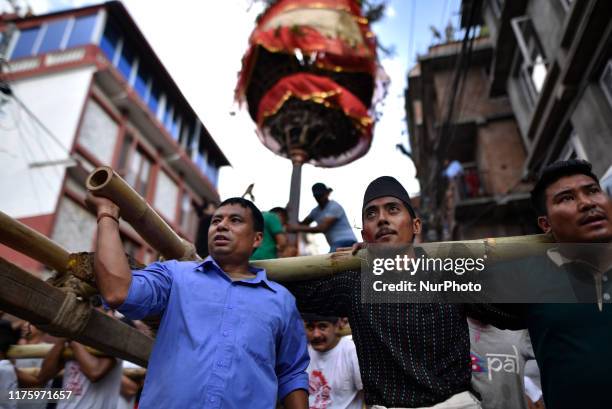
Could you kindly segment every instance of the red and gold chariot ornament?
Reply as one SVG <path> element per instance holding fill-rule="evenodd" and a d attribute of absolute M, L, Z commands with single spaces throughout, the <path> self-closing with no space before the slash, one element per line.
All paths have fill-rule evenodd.
<path fill-rule="evenodd" d="M 292 160 L 295 168 L 291 191 L 299 190 L 299 169 L 304 162 L 321 167 L 335 167 L 347 164 L 365 155 L 371 144 L 374 124 L 373 97 L 377 83 L 377 75 L 380 70 L 377 58 L 376 40 L 368 21 L 363 15 L 361 2 L 356 0 L 279 0 L 271 4 L 260 16 L 249 40 L 249 47 L 244 57 L 236 91 L 236 99 L 247 104 L 250 116 L 257 123 L 257 134 L 264 145 L 277 154 Z M 290 197 L 290 212 L 297 209 L 296 197 Z"/>

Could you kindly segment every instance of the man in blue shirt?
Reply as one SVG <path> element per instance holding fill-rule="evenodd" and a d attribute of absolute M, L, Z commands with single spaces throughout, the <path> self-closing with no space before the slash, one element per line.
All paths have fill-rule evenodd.
<path fill-rule="evenodd" d="M 88 201 L 96 209 L 98 224 L 96 251 L 94 268 L 99 289 L 108 304 L 133 320 L 154 314 L 161 315 L 161 321 L 148 367 L 148 372 L 140 404 L 141 408 L 182 408 L 267 409 L 275 407 L 277 400 L 282 401 L 286 409 L 306 409 L 308 382 L 306 371 L 309 362 L 304 328 L 293 297 L 285 288 L 267 279 L 265 270 L 248 266 L 249 257 L 262 240 L 263 218 L 257 207 L 247 199 L 235 198 L 225 200 L 213 214 L 208 235 L 210 256 L 203 261 L 182 262 L 174 260 L 154 263 L 142 270 L 130 271 L 120 238 L 118 222 L 119 208 L 109 200 L 89 195 Z"/>
<path fill-rule="evenodd" d="M 321 183 L 315 183 L 312 187 L 313 195 L 318 204 L 303 221 L 296 225 L 289 225 L 286 231 L 293 232 L 320 233 L 324 233 L 327 241 L 330 246 L 330 252 L 334 252 L 339 248 L 350 247 L 357 241 L 344 210 L 341 205 L 334 201 L 329 199 L 332 189 Z M 318 224 L 312 228 L 310 225 L 314 220 Z"/>

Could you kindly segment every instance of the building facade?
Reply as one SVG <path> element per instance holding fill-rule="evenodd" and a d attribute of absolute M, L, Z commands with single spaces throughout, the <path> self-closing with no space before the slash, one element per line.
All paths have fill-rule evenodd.
<path fill-rule="evenodd" d="M 490 97 L 488 91 L 487 70 L 492 54 L 492 44 L 487 36 L 473 39 L 469 53 L 469 65 L 458 73 L 457 65 L 463 46 L 461 40 L 430 47 L 427 54 L 419 57 L 417 65 L 409 73 L 406 94 L 406 106 L 411 148 L 421 187 L 421 214 L 424 223 L 423 240 L 428 241 L 490 237 L 526 234 L 534 232 L 536 227 L 529 217 L 528 185 L 521 181 L 521 168 L 526 155 L 508 97 Z"/>
<path fill-rule="evenodd" d="M 428 229 L 425 239 L 460 239 L 538 233 L 528 199 L 528 192 L 544 167 L 557 160 L 576 158 L 589 160 L 607 192 L 612 195 L 612 62 L 612 3 L 606 1 L 532 0 L 463 0 L 462 5 L 461 28 L 478 27 L 481 35 L 474 38 L 466 36 L 467 41 L 442 44 L 430 48 L 428 54 L 419 57 L 418 64 L 409 74 L 406 104 L 411 145 L 423 196 L 423 207 Z"/>
<path fill-rule="evenodd" d="M 477 17 L 473 23 L 487 25 L 494 51 L 489 71 L 490 96 L 508 96 L 514 113 L 527 154 L 523 169 L 526 177 L 536 177 L 545 165 L 560 159 L 577 158 L 589 160 L 593 165 L 594 173 L 601 177 L 608 192 L 612 194 L 612 3 L 604 0 L 586 0 L 582 1 L 562 0 L 471 0 L 463 2 L 462 25 L 469 25 L 468 10 L 473 7 Z"/>
<path fill-rule="evenodd" d="M 0 210 L 48 236 L 72 252 L 92 250 L 94 243 L 96 216 L 85 207 L 84 180 L 95 166 L 108 165 L 117 170 L 156 210 L 174 230 L 189 241 L 194 241 L 198 224 L 197 209 L 205 201 L 218 202 L 218 170 L 229 163 L 154 52 L 121 2 L 112 1 L 100 5 L 23 18 L 2 15 L 2 50 L 6 60 L 2 68 L 0 103 L 0 133 L 2 137 L 0 191 L 5 192 L 0 199 Z M 121 231 L 126 251 L 145 263 L 153 260 L 157 255 L 127 224 L 121 223 Z M 31 271 L 40 271 L 42 266 L 0 245 L 0 255 Z"/>

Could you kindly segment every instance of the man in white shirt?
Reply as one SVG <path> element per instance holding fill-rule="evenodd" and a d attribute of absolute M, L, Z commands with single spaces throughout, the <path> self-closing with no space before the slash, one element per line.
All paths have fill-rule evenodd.
<path fill-rule="evenodd" d="M 60 337 L 44 359 L 38 379 L 41 384 L 56 376 L 64 368 L 63 382 L 62 389 L 72 391 L 71 399 L 60 401 L 57 406 L 58 409 L 116 409 L 120 390 L 122 374 L 122 361 L 112 357 L 96 356 L 90 353 L 85 346 L 75 341 L 70 341 Z M 64 361 L 63 352 L 67 343 L 74 353 L 74 360 Z M 97 298 L 94 303 L 97 309 L 106 311 L 107 314 L 112 316 L 112 311 L 98 305 L 101 301 Z"/>
<path fill-rule="evenodd" d="M 303 314 L 309 344 L 308 349 L 311 361 L 307 369 L 309 377 L 309 409 L 361 409 L 363 405 L 363 388 L 355 346 L 351 337 L 341 337 L 339 333 L 341 324 L 339 317 L 328 317 L 311 314 Z"/>

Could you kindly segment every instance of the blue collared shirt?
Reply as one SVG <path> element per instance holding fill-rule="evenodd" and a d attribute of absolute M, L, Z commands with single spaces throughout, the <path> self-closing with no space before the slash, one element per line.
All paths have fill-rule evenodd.
<path fill-rule="evenodd" d="M 129 318 L 138 319 L 154 314 L 161 314 L 162 318 L 150 359 L 144 389 L 140 403 L 140 408 L 182 408 L 267 409 L 274 408 L 277 399 L 281 400 L 289 393 L 298 389 L 308 390 L 308 379 L 306 371 L 309 361 L 303 323 L 297 310 L 294 297 L 282 286 L 267 279 L 265 270 L 252 268 L 257 277 L 233 282 L 212 258 L 208 257 L 202 262 L 187 262 L 171 261 L 154 263 L 141 270 L 132 271 L 133 277 L 127 298 L 119 310 Z"/>

